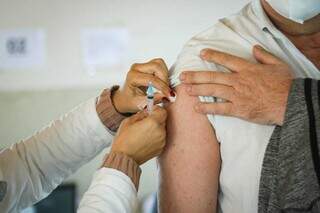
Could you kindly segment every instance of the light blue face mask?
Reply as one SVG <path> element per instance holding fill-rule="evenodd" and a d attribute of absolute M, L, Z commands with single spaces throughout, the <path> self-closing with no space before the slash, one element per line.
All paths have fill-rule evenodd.
<path fill-rule="evenodd" d="M 266 0 L 274 10 L 278 12 L 281 15 L 289 19 L 298 23 L 303 24 L 304 22 L 305 21 L 310 19 L 316 16 L 316 15 L 320 14 L 320 0 Z"/>

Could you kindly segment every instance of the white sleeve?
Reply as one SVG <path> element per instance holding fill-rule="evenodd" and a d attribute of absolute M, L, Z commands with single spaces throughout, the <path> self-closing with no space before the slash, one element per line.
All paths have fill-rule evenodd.
<path fill-rule="evenodd" d="M 44 198 L 66 178 L 97 155 L 106 147 L 110 145 L 113 137 L 111 133 L 107 130 L 100 120 L 96 112 L 96 99 L 94 98 L 81 105 L 69 113 L 57 120 L 47 127 L 25 140 L 13 145 L 12 147 L 4 150 L 0 153 L 0 179 L 8 184 L 4 198 L 0 203 L 1 212 L 16 212 Z"/>
<path fill-rule="evenodd" d="M 109 168 L 102 168 L 95 173 L 95 174 L 91 184 L 88 190 L 84 195 L 81 201 L 79 206 L 78 213 L 112 213 L 116 212 L 127 213 L 135 212 L 138 205 L 137 197 L 137 193 L 135 187 L 133 183 L 129 177 L 123 173 L 117 170 Z"/>
<path fill-rule="evenodd" d="M 222 67 L 219 67 L 212 63 L 204 61 L 200 58 L 200 53 L 202 49 L 211 47 L 208 45 L 209 41 L 204 37 L 198 36 L 190 40 L 184 47 L 182 51 L 179 55 L 175 64 L 171 67 L 170 72 L 170 83 L 173 88 L 177 86 L 181 83 L 179 79 L 180 74 L 184 71 L 205 71 L 226 70 Z M 216 102 L 217 100 L 216 98 L 207 96 L 200 96 L 199 98 L 201 102 Z M 215 123 L 213 115 L 209 114 L 207 116 L 212 126 Z"/>
<path fill-rule="evenodd" d="M 212 71 L 231 72 L 223 66 L 205 61 L 200 58 L 200 54 L 201 50 L 208 48 L 232 54 L 243 58 L 252 59 L 252 48 L 253 44 L 243 39 L 242 35 L 239 35 L 230 29 L 227 24 L 220 20 L 214 26 L 207 30 L 202 32 L 190 39 L 184 47 L 179 55 L 175 64 L 170 70 L 170 77 L 171 85 L 174 87 L 180 84 L 179 75 L 184 71 Z"/>
<path fill-rule="evenodd" d="M 224 52 L 244 58 L 254 61 L 251 50 L 253 45 L 249 42 L 244 40 L 242 37 L 235 33 L 226 25 L 223 22 L 219 21 L 211 28 L 197 35 L 187 42 L 182 51 L 179 55 L 175 64 L 170 70 L 170 82 L 172 87 L 176 87 L 181 83 L 179 79 L 179 75 L 184 71 L 208 71 L 231 72 L 223 66 L 214 63 L 210 63 L 201 59 L 200 54 L 201 50 L 208 48 L 213 49 Z M 218 98 L 207 96 L 199 96 L 200 101 L 212 103 L 213 102 L 219 102 L 224 101 Z M 213 127 L 216 122 L 216 116 L 209 114 L 207 116 L 210 122 Z M 219 134 L 217 134 L 218 141 L 220 141 Z"/>
<path fill-rule="evenodd" d="M 179 79 L 179 75 L 184 71 L 203 71 L 210 70 L 212 64 L 208 63 L 204 61 L 200 58 L 200 52 L 205 46 L 206 45 L 201 45 L 201 40 L 193 38 L 186 44 L 179 55 L 175 64 L 171 67 L 170 72 L 170 82 L 172 87 L 176 87 L 177 86 L 181 83 Z"/>

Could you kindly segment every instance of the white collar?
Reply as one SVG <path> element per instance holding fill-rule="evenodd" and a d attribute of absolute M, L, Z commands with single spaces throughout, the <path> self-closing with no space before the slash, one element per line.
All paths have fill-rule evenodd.
<path fill-rule="evenodd" d="M 259 19 L 259 23 L 258 23 L 262 31 L 268 32 L 274 37 L 281 40 L 285 39 L 285 40 L 287 39 L 285 35 L 276 28 L 267 15 L 264 10 L 261 3 L 261 0 L 253 0 L 251 4 L 252 4 L 252 9 L 254 13 L 258 18 Z"/>

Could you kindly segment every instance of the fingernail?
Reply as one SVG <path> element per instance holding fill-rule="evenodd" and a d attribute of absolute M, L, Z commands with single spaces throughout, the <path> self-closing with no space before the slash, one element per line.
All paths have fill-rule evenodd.
<path fill-rule="evenodd" d="M 259 45 L 255 45 L 256 48 L 262 50 L 264 50 L 262 49 L 264 48 Z"/>
<path fill-rule="evenodd" d="M 147 105 L 145 105 L 144 109 L 143 107 L 144 110 L 147 109 Z"/>
<path fill-rule="evenodd" d="M 203 59 L 204 58 L 206 57 L 207 51 L 209 49 L 203 49 L 202 51 L 201 49 L 200 55 Z"/>
<path fill-rule="evenodd" d="M 186 74 L 185 73 L 181 73 L 180 76 L 181 77 L 179 77 L 182 82 L 186 80 Z"/>
<path fill-rule="evenodd" d="M 172 89 L 170 92 L 170 96 L 173 97 L 177 96 L 176 95 L 174 91 Z"/>

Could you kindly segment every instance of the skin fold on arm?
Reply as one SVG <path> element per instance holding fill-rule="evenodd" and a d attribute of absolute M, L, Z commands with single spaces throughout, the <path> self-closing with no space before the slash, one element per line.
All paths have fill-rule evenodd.
<path fill-rule="evenodd" d="M 176 102 L 168 106 L 167 135 L 167 145 L 165 150 L 159 159 L 160 173 L 159 198 L 159 209 L 161 213 L 182 213 L 195 212 L 208 213 L 216 212 L 217 204 L 218 185 L 221 161 L 220 156 L 219 147 L 214 130 L 206 116 L 195 112 L 193 106 L 200 100 L 196 97 L 191 97 L 186 93 L 184 85 L 180 85 L 176 87 L 177 97 Z"/>

